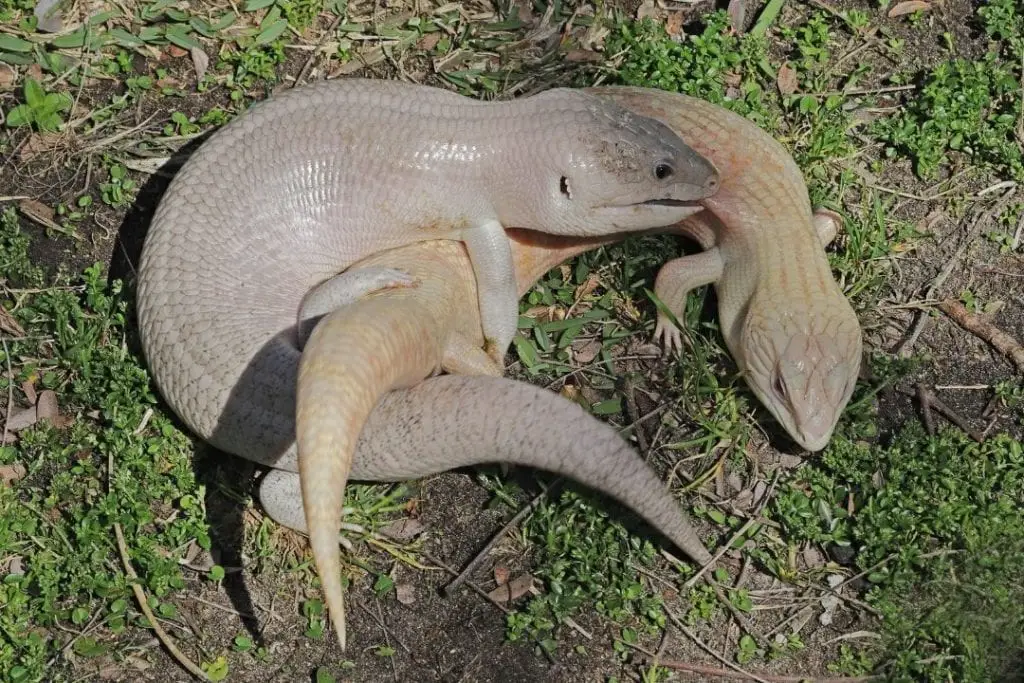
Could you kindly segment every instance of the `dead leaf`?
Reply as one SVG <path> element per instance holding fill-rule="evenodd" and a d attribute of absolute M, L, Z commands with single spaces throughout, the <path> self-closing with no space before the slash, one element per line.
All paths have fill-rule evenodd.
<path fill-rule="evenodd" d="M 43 32 L 52 33 L 57 33 L 61 31 L 63 27 L 62 17 L 59 6 L 61 0 L 39 0 L 34 10 L 34 14 L 37 19 L 37 29 Z"/>
<path fill-rule="evenodd" d="M 577 287 L 574 293 L 574 297 L 577 301 L 588 295 L 598 288 L 601 284 L 600 278 L 594 274 L 590 274 L 584 282 Z"/>
<path fill-rule="evenodd" d="M 426 51 L 430 51 L 434 49 L 439 42 L 441 38 L 440 32 L 426 33 L 417 43 L 417 48 Z"/>
<path fill-rule="evenodd" d="M 154 84 L 155 86 L 162 89 L 168 88 L 173 89 L 180 88 L 182 85 L 181 81 L 177 79 L 170 77 L 166 77 L 168 78 L 158 79 Z"/>
<path fill-rule="evenodd" d="M 36 408 L 33 406 L 19 411 L 11 415 L 6 425 L 9 432 L 15 433 L 31 426 L 37 421 Z"/>
<path fill-rule="evenodd" d="M 129 655 L 123 660 L 137 670 L 141 671 L 145 671 L 151 668 L 152 664 L 141 658 L 133 655 Z"/>
<path fill-rule="evenodd" d="M 637 8 L 636 15 L 636 20 L 641 21 L 646 18 L 655 18 L 658 13 L 658 9 L 655 4 L 654 0 L 646 0 Z"/>
<path fill-rule="evenodd" d="M 45 390 L 39 394 L 36 406 L 36 416 L 37 420 L 49 420 L 53 426 L 59 429 L 69 426 L 73 423 L 73 418 L 60 413 L 56 394 L 51 390 Z"/>
<path fill-rule="evenodd" d="M 766 493 L 768 488 L 767 484 L 762 480 L 758 480 L 755 485 L 753 491 L 752 504 L 758 504 Z"/>
<path fill-rule="evenodd" d="M 383 528 L 379 530 L 381 534 L 397 541 L 409 541 L 429 528 L 417 518 L 403 518 L 395 521 Z"/>
<path fill-rule="evenodd" d="M 931 4 L 922 0 L 909 0 L 899 3 L 892 7 L 887 14 L 890 19 L 920 11 L 927 11 L 931 9 Z"/>
<path fill-rule="evenodd" d="M 744 30 L 746 10 L 746 5 L 745 0 L 729 0 L 727 8 L 727 12 L 730 19 L 730 27 L 737 33 L 743 34 Z"/>
<path fill-rule="evenodd" d="M 93 663 L 96 668 L 95 676 L 101 680 L 109 680 L 111 681 L 120 679 L 123 675 L 123 666 L 114 662 L 109 657 L 105 657 L 99 662 Z"/>
<path fill-rule="evenodd" d="M 26 162 L 39 154 L 51 151 L 55 146 L 59 138 L 56 134 L 48 133 L 43 135 L 35 134 L 31 135 L 22 147 L 19 155 L 22 162 Z"/>
<path fill-rule="evenodd" d="M 13 86 L 17 79 L 17 75 L 14 69 L 9 65 L 0 63 L 0 88 L 7 88 Z"/>
<path fill-rule="evenodd" d="M 993 317 L 1007 305 L 1003 300 L 994 300 L 985 304 L 983 308 L 982 315 L 989 318 Z"/>
<path fill-rule="evenodd" d="M 197 83 L 202 81 L 208 69 L 210 58 L 201 48 L 195 47 L 191 47 L 190 53 L 196 75 Z"/>
<path fill-rule="evenodd" d="M 33 63 L 27 68 L 26 72 L 26 76 L 36 80 L 41 81 L 43 77 L 41 66 L 37 63 Z"/>
<path fill-rule="evenodd" d="M 11 314 L 0 304 L 0 331 L 4 332 L 12 336 L 20 337 L 25 336 L 25 331 Z"/>
<path fill-rule="evenodd" d="M 568 384 L 563 386 L 559 393 L 562 397 L 579 405 L 586 410 L 590 410 L 590 401 L 583 395 L 578 386 Z"/>
<path fill-rule="evenodd" d="M 138 159 L 126 159 L 122 164 L 128 168 L 149 175 L 155 174 L 165 165 L 172 160 L 170 157 L 147 157 Z"/>
<path fill-rule="evenodd" d="M 24 574 L 23 557 L 19 555 L 16 555 L 9 558 L 7 562 L 6 572 L 7 574 L 19 576 Z"/>
<path fill-rule="evenodd" d="M 808 545 L 802 552 L 804 563 L 807 569 L 816 569 L 825 566 L 826 562 L 826 558 L 824 554 L 819 551 L 814 545 Z"/>
<path fill-rule="evenodd" d="M 16 462 L 11 464 L 0 466 L 0 480 L 2 480 L 4 484 L 8 486 L 24 477 L 27 472 L 23 465 Z"/>
<path fill-rule="evenodd" d="M 564 57 L 565 61 L 576 63 L 594 63 L 603 61 L 604 57 L 599 53 L 590 50 L 574 49 L 566 52 Z"/>
<path fill-rule="evenodd" d="M 778 458 L 779 464 L 782 469 L 794 469 L 803 464 L 803 457 L 787 454 L 779 454 Z"/>
<path fill-rule="evenodd" d="M 787 64 L 783 64 L 779 70 L 777 78 L 777 85 L 781 94 L 786 95 L 794 93 L 797 89 L 798 83 L 796 71 Z"/>
<path fill-rule="evenodd" d="M 31 219 L 35 219 L 43 222 L 52 223 L 55 213 L 53 209 L 39 201 L 27 198 L 19 201 L 19 209 Z"/>
<path fill-rule="evenodd" d="M 39 394 L 36 405 L 37 419 L 47 419 L 51 420 L 59 416 L 59 409 L 56 394 L 51 390 L 45 390 Z"/>
<path fill-rule="evenodd" d="M 170 45 L 167 49 L 168 54 L 172 57 L 176 58 L 180 58 L 185 56 L 189 53 L 186 50 L 175 45 Z"/>
<path fill-rule="evenodd" d="M 515 0 L 513 6 L 517 11 L 518 18 L 526 25 L 531 27 L 537 23 L 537 17 L 533 8 L 533 3 L 526 0 Z"/>
<path fill-rule="evenodd" d="M 505 565 L 497 564 L 494 568 L 493 573 L 496 584 L 500 586 L 507 583 L 510 575 L 510 571 Z"/>
<path fill-rule="evenodd" d="M 684 16 L 682 12 L 673 12 L 668 15 L 665 24 L 666 33 L 672 38 L 676 38 L 683 34 L 683 18 Z"/>
<path fill-rule="evenodd" d="M 552 306 L 536 306 L 528 309 L 523 313 L 524 317 L 536 319 L 541 322 L 548 322 L 557 318 L 557 308 Z"/>
<path fill-rule="evenodd" d="M 415 601 L 415 590 L 413 585 L 408 583 L 400 583 L 395 585 L 396 597 L 397 601 L 404 605 L 412 605 Z"/>
<path fill-rule="evenodd" d="M 577 349 L 574 344 L 573 351 L 573 355 L 576 362 L 583 364 L 589 363 L 595 359 L 600 353 L 603 347 L 600 341 L 596 340 L 590 340 Z"/>
<path fill-rule="evenodd" d="M 21 383 L 22 390 L 29 404 L 34 406 L 37 402 L 38 398 L 37 393 L 35 389 L 33 380 L 27 380 Z"/>
<path fill-rule="evenodd" d="M 509 582 L 496 588 L 488 593 L 488 597 L 499 603 L 509 602 L 515 600 L 529 592 L 533 586 L 534 578 L 531 574 L 523 574 Z"/>

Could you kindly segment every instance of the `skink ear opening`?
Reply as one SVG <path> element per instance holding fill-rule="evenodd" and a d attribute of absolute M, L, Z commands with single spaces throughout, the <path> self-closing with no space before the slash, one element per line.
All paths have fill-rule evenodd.
<path fill-rule="evenodd" d="M 780 373 L 777 370 L 773 375 L 772 388 L 776 395 L 780 400 L 788 402 L 788 391 L 784 379 Z"/>
<path fill-rule="evenodd" d="M 572 195 L 570 190 L 568 178 L 565 176 L 560 176 L 560 192 L 564 195 L 569 199 L 572 199 Z"/>

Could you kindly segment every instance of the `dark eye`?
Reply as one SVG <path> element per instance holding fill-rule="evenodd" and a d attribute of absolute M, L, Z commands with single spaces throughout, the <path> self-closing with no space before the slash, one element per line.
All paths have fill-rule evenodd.
<path fill-rule="evenodd" d="M 674 174 L 674 170 L 670 164 L 663 162 L 658 162 L 654 168 L 654 173 L 657 179 L 664 180 L 670 177 Z"/>

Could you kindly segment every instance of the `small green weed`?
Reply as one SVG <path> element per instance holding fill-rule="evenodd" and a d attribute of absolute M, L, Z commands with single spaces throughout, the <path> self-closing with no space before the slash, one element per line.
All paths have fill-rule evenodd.
<path fill-rule="evenodd" d="M 886 152 L 889 157 L 904 155 L 913 159 L 915 173 L 925 179 L 935 178 L 941 166 L 949 161 L 949 152 L 966 155 L 974 162 L 1018 180 L 1024 178 L 1024 154 L 1015 136 L 1020 114 L 1019 75 L 994 52 L 977 61 L 958 59 L 939 65 L 926 75 L 918 97 L 914 98 L 895 116 L 879 120 L 873 127 L 874 133 L 888 145 Z"/>
<path fill-rule="evenodd" d="M 7 280 L 9 285 L 28 288 L 40 287 L 44 283 L 45 275 L 43 269 L 32 262 L 29 256 L 30 238 L 20 230 L 16 209 L 8 207 L 4 209 L 0 217 L 0 282 Z"/>
<path fill-rule="evenodd" d="M 56 390 L 62 412 L 74 421 L 63 429 L 43 421 L 19 433 L 18 445 L 0 448 L 0 465 L 24 467 L 24 476 L 0 490 L 0 544 L 20 569 L 8 573 L 0 589 L 0 678 L 34 680 L 43 675 L 47 660 L 62 646 L 61 622 L 81 625 L 95 618 L 101 631 L 122 632 L 129 619 L 128 605 L 134 601 L 118 560 L 110 525 L 119 521 L 129 541 L 131 557 L 158 614 L 173 618 L 174 606 L 166 600 L 185 584 L 177 560 L 192 541 L 209 548 L 202 501 L 204 493 L 195 481 L 190 459 L 190 442 L 157 410 L 147 374 L 123 344 L 126 304 L 119 283 L 108 288 L 97 265 L 88 269 L 80 282 L 32 291 L 2 303 L 26 331 L 26 338 L 8 342 L 5 361 L 14 365 L 15 377 L 3 381 L 0 390 L 6 395 L 8 381 Z M 26 238 L 20 234 L 15 213 L 11 209 L 2 214 L 2 240 L 13 248 L 0 279 L 41 281 L 42 273 L 25 267 Z M 102 656 L 102 638 L 78 640 L 75 651 L 84 656 Z"/>
<path fill-rule="evenodd" d="M 623 54 L 623 61 L 614 71 L 614 79 L 621 83 L 684 93 L 716 103 L 745 116 L 769 130 L 777 128 L 777 114 L 768 107 L 757 70 L 766 58 L 764 40 L 751 36 L 741 38 L 730 31 L 728 15 L 720 10 L 705 16 L 706 26 L 702 32 L 683 43 L 671 40 L 662 25 L 649 19 L 633 22 L 625 21 L 617 24 L 608 39 L 605 50 L 607 54 Z M 738 97 L 726 98 L 728 83 L 738 81 Z"/>
<path fill-rule="evenodd" d="M 547 589 L 543 595 L 531 599 L 526 608 L 508 616 L 508 638 L 514 641 L 529 636 L 550 651 L 557 647 L 550 635 L 557 625 L 584 605 L 593 604 L 597 611 L 615 622 L 652 633 L 665 626 L 666 617 L 662 608 L 662 598 L 636 579 L 634 566 L 651 567 L 657 555 L 654 545 L 628 533 L 621 525 L 610 520 L 604 504 L 595 504 L 589 495 L 566 488 L 557 499 L 544 501 L 523 525 L 522 535 L 538 548 L 533 574 L 544 581 Z"/>
<path fill-rule="evenodd" d="M 774 514 L 792 539 L 852 546 L 857 550 L 856 563 L 872 586 L 864 599 L 882 612 L 885 647 L 875 654 L 877 661 L 888 660 L 896 680 L 992 680 L 1015 654 L 1024 653 L 1024 543 L 1024 445 L 1004 434 L 979 444 L 951 428 L 929 438 L 918 423 L 912 422 L 899 431 L 890 445 L 880 446 L 838 436 L 824 454 L 820 466 L 802 468 L 774 502 Z M 852 498 L 853 515 L 847 513 Z"/>
<path fill-rule="evenodd" d="M 39 82 L 28 76 L 24 81 L 23 91 L 25 103 L 12 108 L 6 115 L 6 126 L 13 127 L 32 126 L 42 132 L 55 131 L 60 130 L 64 123 L 63 114 L 71 109 L 73 102 L 71 96 L 66 91 L 47 93 Z"/>
<path fill-rule="evenodd" d="M 109 181 L 100 185 L 100 191 L 103 202 L 115 208 L 129 205 L 134 199 L 134 195 L 137 188 L 134 180 L 128 176 L 128 169 L 120 163 L 110 163 L 108 167 Z"/>
<path fill-rule="evenodd" d="M 1024 179 L 1024 153 L 1020 147 L 1024 130 L 1021 126 L 1022 100 L 1020 96 L 1021 60 L 1024 55 L 1024 8 L 1013 0 L 990 0 L 978 8 L 977 15 L 987 35 L 994 40 L 1000 40 L 979 60 L 954 59 L 941 64 L 922 76 L 919 95 L 913 98 L 895 115 L 879 120 L 873 127 L 874 133 L 889 146 L 886 151 L 889 157 L 906 156 L 913 160 L 915 172 L 924 179 L 935 178 L 942 165 L 952 163 L 953 157 L 946 157 L 951 151 L 999 175 L 1019 180 Z"/>

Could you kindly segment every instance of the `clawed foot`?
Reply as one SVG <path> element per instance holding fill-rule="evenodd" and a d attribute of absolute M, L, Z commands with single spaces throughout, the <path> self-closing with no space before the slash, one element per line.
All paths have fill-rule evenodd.
<path fill-rule="evenodd" d="M 682 351 L 682 334 L 680 329 L 665 315 L 658 313 L 656 328 L 653 335 L 653 341 L 661 345 L 666 355 L 679 355 Z"/>

